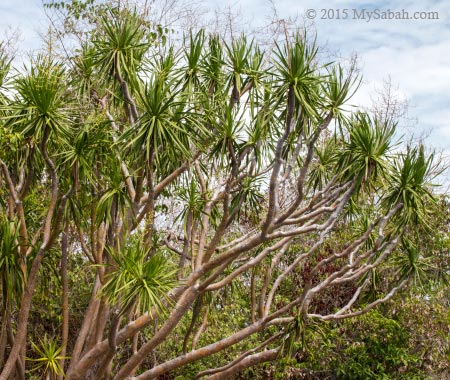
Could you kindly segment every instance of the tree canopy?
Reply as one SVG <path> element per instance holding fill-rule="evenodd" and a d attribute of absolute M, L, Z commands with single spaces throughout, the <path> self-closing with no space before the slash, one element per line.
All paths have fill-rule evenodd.
<path fill-rule="evenodd" d="M 91 17 L 91 27 L 83 32 L 74 53 L 63 58 L 50 49 L 34 57 L 24 69 L 15 70 L 5 48 L 0 50 L 0 251 L 2 317 L 0 347 L 1 380 L 26 378 L 26 370 L 33 368 L 52 379 L 125 379 L 188 378 L 227 379 L 255 365 L 294 356 L 308 344 L 308 336 L 327 322 L 365 315 L 406 287 L 439 272 L 433 265 L 439 258 L 435 251 L 423 253 L 424 235 L 438 239 L 432 221 L 441 204 L 430 183 L 438 168 L 423 146 L 399 145 L 395 119 L 383 119 L 349 106 L 361 80 L 353 69 L 334 62 L 322 62 L 314 36 L 300 30 L 267 48 L 244 34 L 229 40 L 203 29 L 187 32 L 178 44 L 167 38 L 171 30 L 153 23 L 135 9 L 73 1 L 69 10 L 70 18 Z"/>

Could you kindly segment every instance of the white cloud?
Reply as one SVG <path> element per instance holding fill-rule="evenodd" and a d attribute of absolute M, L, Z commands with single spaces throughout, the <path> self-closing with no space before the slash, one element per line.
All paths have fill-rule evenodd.
<path fill-rule="evenodd" d="M 358 52 L 364 83 L 354 100 L 358 104 L 367 104 L 370 100 L 375 88 L 380 87 L 384 79 L 390 77 L 394 85 L 398 86 L 398 96 L 407 99 L 410 106 L 408 114 L 411 119 L 417 119 L 416 131 L 417 135 L 432 130 L 427 142 L 440 148 L 444 148 L 450 155 L 450 144 L 448 143 L 450 135 L 450 67 L 450 40 L 450 3 L 443 1 L 429 2 L 425 5 L 417 1 L 397 1 L 394 6 L 388 3 L 378 2 L 374 4 L 351 1 L 342 1 L 330 0 L 326 5 L 310 6 L 319 12 L 321 7 L 336 10 L 360 8 L 398 11 L 405 9 L 410 14 L 416 11 L 434 11 L 439 13 L 439 20 L 374 20 L 367 22 L 360 20 L 316 20 L 317 33 L 321 41 L 326 41 L 329 48 L 339 50 L 345 54 Z M 299 12 L 313 2 L 301 1 L 296 6 Z"/>
<path fill-rule="evenodd" d="M 19 46 L 21 53 L 37 49 L 40 45 L 40 40 L 39 33 L 45 30 L 46 20 L 41 0 L 1 0 L 0 7 L 0 12 L 1 16 L 0 21 L 0 31 L 1 35 L 0 40 L 8 36 L 12 31 L 19 30 L 20 33 Z"/>

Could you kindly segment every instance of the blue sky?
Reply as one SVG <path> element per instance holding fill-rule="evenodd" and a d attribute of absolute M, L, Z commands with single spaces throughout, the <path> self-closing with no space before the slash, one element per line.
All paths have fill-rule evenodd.
<path fill-rule="evenodd" d="M 374 2 L 329 0 L 325 2 L 318 2 L 310 0 L 275 0 L 279 16 L 287 18 L 297 13 L 301 16 L 309 9 L 315 9 L 316 15 L 314 20 L 319 42 L 332 51 L 339 51 L 343 57 L 357 52 L 364 84 L 353 101 L 366 107 L 376 95 L 376 90 L 382 88 L 384 81 L 390 79 L 396 94 L 408 103 L 408 116 L 400 122 L 408 128 L 406 134 L 413 132 L 419 137 L 422 133 L 428 135 L 426 142 L 450 154 L 450 1 L 432 1 L 422 2 L 417 0 L 381 1 Z M 355 10 L 360 14 L 362 9 L 366 11 L 393 12 L 407 12 L 412 18 L 415 12 L 438 12 L 430 16 L 440 19 L 416 20 L 382 20 L 359 20 L 353 18 Z M 256 7 L 258 1 L 254 1 L 244 8 L 250 9 L 256 19 L 260 18 L 262 14 L 270 12 L 270 5 Z M 327 13 L 335 19 L 330 18 L 321 19 Z M 346 10 L 349 17 L 345 18 L 344 10 Z M 338 10 L 342 19 L 337 19 Z"/>
<path fill-rule="evenodd" d="M 376 94 L 376 90 L 381 88 L 384 80 L 390 78 L 396 94 L 399 98 L 408 102 L 408 116 L 400 123 L 409 127 L 406 131 L 407 138 L 412 132 L 418 136 L 427 132 L 426 143 L 450 155 L 450 1 L 429 0 L 425 4 L 419 0 L 377 1 L 348 1 L 328 0 L 325 6 L 323 2 L 307 0 L 252 0 L 230 1 L 226 0 L 210 0 L 201 2 L 203 7 L 212 10 L 219 4 L 242 12 L 250 23 L 261 24 L 268 20 L 274 4 L 280 18 L 287 18 L 299 15 L 301 20 L 305 18 L 307 9 L 312 9 L 317 13 L 313 21 L 317 32 L 319 43 L 331 52 L 346 56 L 357 52 L 363 80 L 363 85 L 353 102 L 358 105 L 369 106 Z M 41 0 L 0 0 L 0 31 L 4 37 L 17 29 L 21 31 L 20 48 L 21 53 L 39 48 L 40 44 L 39 32 L 46 31 L 47 25 Z M 404 10 L 411 15 L 415 12 L 437 12 L 439 19 L 419 20 L 369 20 L 354 19 L 355 12 L 360 13 L 363 9 L 367 12 L 400 12 Z M 323 19 L 323 15 L 334 16 Z M 343 18 L 345 9 L 348 16 Z M 336 20 L 339 11 L 341 18 Z"/>

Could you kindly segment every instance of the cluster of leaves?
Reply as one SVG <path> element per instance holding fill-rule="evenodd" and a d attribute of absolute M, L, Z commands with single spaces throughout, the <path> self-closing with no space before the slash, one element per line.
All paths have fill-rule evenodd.
<path fill-rule="evenodd" d="M 57 340 L 50 338 L 45 334 L 43 339 L 39 338 L 39 343 L 37 344 L 32 342 L 32 347 L 35 353 L 39 357 L 33 358 L 29 358 L 28 360 L 35 363 L 35 365 L 32 371 L 41 370 L 42 376 L 45 376 L 46 379 L 52 380 L 56 380 L 58 376 L 63 374 L 63 370 L 60 363 L 61 359 L 66 359 L 61 354 L 62 349 L 58 345 Z"/>
<path fill-rule="evenodd" d="M 123 313 L 133 307 L 142 312 L 148 311 L 153 307 L 158 307 L 160 311 L 165 311 L 164 303 L 169 302 L 168 294 L 175 284 L 175 276 L 176 270 L 173 269 L 162 255 L 151 255 L 150 249 L 142 246 L 138 243 L 128 245 L 120 252 L 116 252 L 111 249 L 109 253 L 114 260 L 117 267 L 110 272 L 102 289 L 99 296 L 112 305 L 120 304 L 120 312 Z"/>

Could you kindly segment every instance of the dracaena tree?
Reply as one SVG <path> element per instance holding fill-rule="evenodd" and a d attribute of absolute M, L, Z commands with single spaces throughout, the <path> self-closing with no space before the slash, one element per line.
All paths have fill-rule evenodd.
<path fill-rule="evenodd" d="M 316 41 L 303 33 L 294 34 L 268 51 L 244 35 L 229 41 L 203 31 L 192 32 L 178 45 L 169 45 L 145 18 L 134 10 L 102 7 L 94 28 L 87 33 L 75 55 L 64 61 L 53 56 L 51 51 L 31 61 L 25 68 L 9 74 L 10 60 L 1 56 L 0 185 L 2 311 L 0 355 L 3 364 L 0 379 L 24 378 L 33 327 L 29 317 L 44 259 L 59 251 L 62 301 L 62 323 L 59 327 L 58 377 L 69 379 L 153 379 L 199 362 L 205 363 L 197 378 L 226 379 L 245 369 L 290 354 L 295 340 L 310 326 L 322 321 L 356 317 L 389 299 L 415 276 L 419 254 L 395 268 L 393 258 L 409 257 L 414 246 L 413 228 L 425 228 L 435 203 L 429 180 L 435 166 L 422 147 L 403 148 L 395 144 L 395 120 L 382 120 L 346 106 L 359 85 L 359 79 L 335 63 L 320 62 Z M 91 297 L 76 331 L 70 326 L 68 277 L 71 269 L 67 263 L 72 255 L 89 264 Z M 238 304 L 241 323 L 229 325 L 224 336 L 207 323 L 225 303 L 228 310 Z M 376 271 L 390 263 L 387 292 L 369 300 L 363 297 L 374 285 Z M 345 285 L 349 291 L 330 307 L 319 307 L 321 296 Z M 182 336 L 177 349 L 167 352 L 167 342 Z M 213 355 L 228 352 L 227 360 L 208 361 Z M 150 364 L 148 357 L 159 357 Z"/>

